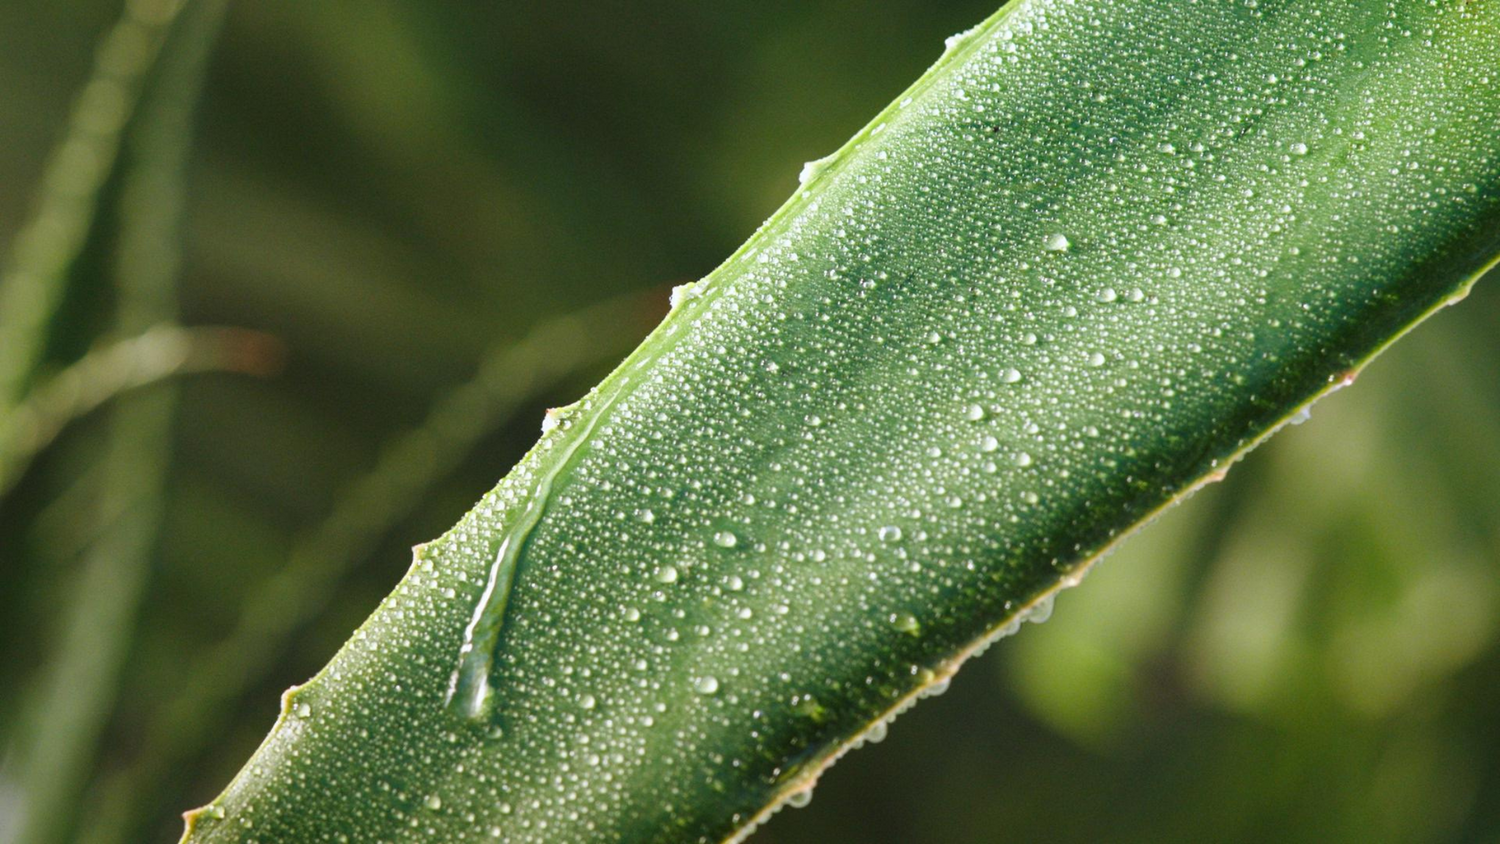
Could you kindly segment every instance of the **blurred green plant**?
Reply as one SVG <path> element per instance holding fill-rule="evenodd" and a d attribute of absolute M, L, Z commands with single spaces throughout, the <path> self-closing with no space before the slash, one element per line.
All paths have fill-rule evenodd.
<path fill-rule="evenodd" d="M 154 92 L 131 133 L 128 102 L 167 41 L 179 3 L 133 3 L 100 49 L 98 71 L 81 95 L 71 136 L 64 141 L 36 220 L 17 246 L 21 269 L 9 275 L 1 292 L 6 303 L 0 359 L 0 401 L 10 397 L 42 355 L 42 330 L 58 303 L 68 269 L 82 248 L 100 188 L 124 138 L 130 162 L 120 183 L 118 235 L 113 276 L 117 289 L 116 334 L 130 339 L 86 357 L 39 387 L 21 404 L 0 407 L 0 492 L 64 421 L 124 390 L 181 371 L 192 358 L 192 336 L 162 325 L 174 320 L 181 198 L 193 107 L 224 3 L 210 0 L 190 12 L 159 71 Z M 162 389 L 121 401 L 112 411 L 100 497 L 101 522 L 70 603 L 59 648 L 40 680 L 12 759 L 25 807 L 15 839 L 22 842 L 56 840 L 67 828 L 67 813 L 86 780 L 88 764 L 110 710 L 144 588 L 161 511 L 175 398 Z M 78 184 L 68 184 L 81 172 L 91 175 Z M 242 358 L 217 354 L 209 362 Z"/>

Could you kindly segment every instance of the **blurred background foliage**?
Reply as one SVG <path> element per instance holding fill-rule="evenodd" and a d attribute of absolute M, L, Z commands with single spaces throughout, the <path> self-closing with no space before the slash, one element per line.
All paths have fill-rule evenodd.
<path fill-rule="evenodd" d="M 96 72 L 96 48 L 121 18 L 120 0 L 4 0 L 0 19 L 0 235 L 13 241 L 57 182 L 86 183 L 98 165 L 97 212 L 66 259 L 24 383 L 31 395 L 85 356 L 156 326 L 237 326 L 238 347 L 177 368 L 221 370 L 136 389 L 67 424 L 0 499 L 0 841 L 174 841 L 181 813 L 223 787 L 272 724 L 279 691 L 316 671 L 407 568 L 408 546 L 440 534 L 534 442 L 544 408 L 574 400 L 665 313 L 667 287 L 706 274 L 792 191 L 801 162 L 830 152 L 937 57 L 943 38 L 987 16 L 995 0 L 457 3 L 410 0 L 256 0 L 229 8 L 196 99 L 193 55 L 214 37 L 216 2 L 204 0 L 172 22 L 170 1 L 132 0 L 127 14 L 165 34 L 159 63 L 140 57 L 144 95 L 133 115 L 121 105 L 121 156 L 66 159 L 47 176 L 48 151 L 70 137 L 74 96 Z M 1442 315 L 1212 488 L 1160 519 L 1060 601 L 1055 621 L 1005 642 L 962 672 L 949 693 L 902 716 L 887 740 L 829 771 L 809 808 L 781 813 L 757 842 L 1056 841 L 1500 842 L 1500 401 L 1500 286 L 1481 283 L 1465 305 Z M 89 369 L 96 391 L 124 387 Z"/>

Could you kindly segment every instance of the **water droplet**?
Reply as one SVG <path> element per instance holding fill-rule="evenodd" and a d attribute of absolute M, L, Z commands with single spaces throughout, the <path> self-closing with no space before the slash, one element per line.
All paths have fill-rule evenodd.
<path fill-rule="evenodd" d="M 1038 624 L 1043 623 L 1049 619 L 1053 613 L 1054 603 L 1054 595 L 1049 594 L 1036 602 L 1029 611 L 1026 616 L 1027 621 Z"/>
<path fill-rule="evenodd" d="M 891 615 L 889 620 L 892 626 L 898 631 L 914 635 L 918 634 L 920 629 L 920 624 L 917 618 L 912 613 L 906 612 L 898 612 Z"/>
<path fill-rule="evenodd" d="M 1106 361 L 1105 356 L 1097 351 L 1089 355 L 1087 359 L 1088 365 L 1094 367 L 1102 366 Z"/>
<path fill-rule="evenodd" d="M 744 587 L 744 581 L 739 576 L 731 575 L 726 577 L 724 582 L 726 587 L 731 591 L 741 591 Z"/>
<path fill-rule="evenodd" d="M 1308 148 L 1306 144 L 1299 142 L 1295 142 L 1290 145 L 1289 149 L 1292 154 L 1300 156 L 1307 154 Z"/>
<path fill-rule="evenodd" d="M 787 801 L 787 805 L 796 808 L 804 808 L 810 804 L 813 796 L 813 792 L 811 788 L 796 792 L 788 796 Z"/>
<path fill-rule="evenodd" d="M 696 693 L 703 695 L 713 695 L 719 690 L 719 682 L 713 675 L 705 675 L 698 678 L 693 681 L 693 688 Z"/>
<path fill-rule="evenodd" d="M 888 542 L 892 542 L 901 540 L 903 535 L 902 529 L 897 526 L 884 526 L 879 529 L 878 534 L 881 541 Z"/>
<path fill-rule="evenodd" d="M 1064 234 L 1058 233 L 1053 233 L 1046 236 L 1044 243 L 1045 250 L 1051 252 L 1066 252 L 1071 246 L 1071 242 Z"/>
<path fill-rule="evenodd" d="M 1018 370 L 1014 368 L 1007 368 L 1002 372 L 1001 377 L 1002 382 L 1009 384 L 1017 383 L 1023 378 L 1022 373 Z M 1035 343 L 1035 335 L 1028 335 L 1030 341 L 1027 345 Z"/>
<path fill-rule="evenodd" d="M 441 809 L 443 804 L 439 795 L 435 794 L 429 796 L 425 799 L 424 803 L 427 808 L 435 811 Z"/>
<path fill-rule="evenodd" d="M 981 405 L 977 404 L 970 404 L 965 411 L 965 417 L 971 421 L 979 421 L 984 419 L 986 415 L 985 411 Z"/>
<path fill-rule="evenodd" d="M 1023 452 L 1019 452 L 1014 456 L 1013 461 L 1017 467 L 1027 467 L 1032 465 L 1033 459 L 1029 453 Z"/>
<path fill-rule="evenodd" d="M 715 534 L 713 539 L 715 544 L 722 548 L 734 548 L 738 543 L 738 537 L 733 532 L 727 531 L 720 531 Z"/>
<path fill-rule="evenodd" d="M 1114 302 L 1118 297 L 1116 291 L 1112 288 L 1104 288 L 1098 292 L 1096 297 L 1099 302 L 1106 303 Z"/>
<path fill-rule="evenodd" d="M 594 695 L 586 693 L 579 696 L 578 701 L 578 705 L 585 710 L 593 710 L 598 703 Z"/>
<path fill-rule="evenodd" d="M 537 483 L 524 509 L 506 529 L 490 567 L 485 587 L 479 598 L 465 631 L 456 666 L 451 675 L 446 697 L 446 705 L 465 718 L 480 719 L 487 715 L 494 693 L 489 679 L 495 658 L 495 653 L 518 563 L 531 533 L 540 520 L 549 503 L 553 482 L 566 468 L 582 443 L 589 440 L 593 429 L 618 397 L 617 391 L 590 413 L 585 424 L 573 428 L 571 437 Z"/>
<path fill-rule="evenodd" d="M 664 565 L 656 570 L 654 577 L 658 582 L 665 584 L 670 584 L 676 582 L 678 578 L 678 571 L 673 565 Z"/>
<path fill-rule="evenodd" d="M 655 516 L 653 511 L 649 509 L 640 509 L 635 512 L 635 517 L 640 521 L 647 524 L 655 523 Z"/>
<path fill-rule="evenodd" d="M 990 453 L 998 450 L 999 446 L 998 438 L 988 435 L 982 438 L 979 448 L 983 452 Z"/>

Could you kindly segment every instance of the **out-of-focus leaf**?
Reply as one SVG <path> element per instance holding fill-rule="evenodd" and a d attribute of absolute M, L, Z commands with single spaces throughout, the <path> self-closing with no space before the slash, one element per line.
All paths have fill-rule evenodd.
<path fill-rule="evenodd" d="M 182 0 L 146 0 L 128 3 L 119 21 L 99 43 L 93 74 L 76 99 L 67 132 L 50 157 L 36 210 L 18 234 L 0 278 L 0 432 L 5 429 L 10 409 L 20 401 L 43 351 L 44 331 L 61 298 L 67 272 L 79 255 L 95 217 L 100 191 L 112 172 L 124 132 L 172 23 L 183 5 Z"/>
<path fill-rule="evenodd" d="M 43 844 L 66 840 L 78 818 L 66 808 L 77 803 L 114 701 L 153 560 L 166 485 L 176 398 L 169 390 L 130 396 L 112 413 L 98 516 L 100 535 L 86 553 L 81 573 L 69 591 L 59 641 L 33 691 L 31 718 L 12 760 L 23 796 L 16 843 Z M 193 120 L 204 71 L 228 0 L 198 0 L 167 36 L 167 55 L 145 96 L 147 102 L 125 138 L 126 164 L 118 208 L 119 234 L 113 277 L 118 293 L 117 331 L 123 336 L 154 340 L 160 345 L 180 336 L 155 327 L 175 319 L 184 186 Z M 182 3 L 135 3 L 110 38 L 120 41 L 132 18 L 150 13 L 172 21 Z M 95 373 L 110 369 L 107 360 Z"/>

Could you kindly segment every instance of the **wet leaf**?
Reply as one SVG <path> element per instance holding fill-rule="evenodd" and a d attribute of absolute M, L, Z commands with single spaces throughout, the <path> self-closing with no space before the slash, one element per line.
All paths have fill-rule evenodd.
<path fill-rule="evenodd" d="M 840 151 L 803 169 L 801 189 L 743 248 L 703 281 L 677 290 L 668 320 L 583 402 L 551 414 L 541 443 L 449 534 L 417 550 L 411 572 L 323 672 L 286 696 L 273 733 L 220 799 L 189 817 L 188 841 L 316 840 L 715 841 L 743 834 L 775 805 L 805 800 L 821 769 L 919 695 L 940 690 L 967 656 L 1049 606 L 1114 541 L 1228 465 L 1314 398 L 1351 381 L 1361 364 L 1419 319 L 1462 294 L 1500 252 L 1500 7 L 1494 2 L 1221 2 L 1020 1 L 950 43 L 938 64 Z"/>

